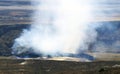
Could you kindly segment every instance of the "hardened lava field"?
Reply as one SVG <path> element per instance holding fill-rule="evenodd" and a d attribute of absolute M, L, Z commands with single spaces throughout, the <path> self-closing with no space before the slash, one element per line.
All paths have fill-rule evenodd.
<path fill-rule="evenodd" d="M 102 62 L 103 61 L 99 62 L 77 62 L 73 61 L 75 62 L 71 61 L 56 61 L 48 60 L 32 59 L 16 59 L 4 58 L 6 57 L 2 58 L 1 56 L 0 63 L 0 74 L 119 74 L 120 72 L 120 62 L 118 61 L 119 62 L 112 61 L 106 62 L 108 61 L 104 62 L 106 61 Z"/>

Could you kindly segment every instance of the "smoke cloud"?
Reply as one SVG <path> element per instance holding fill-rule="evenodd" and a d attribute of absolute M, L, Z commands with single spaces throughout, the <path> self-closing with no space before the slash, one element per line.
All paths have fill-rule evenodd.
<path fill-rule="evenodd" d="M 96 40 L 97 35 L 96 28 L 97 28 L 101 25 L 95 25 L 89 24 L 89 23 L 93 16 L 92 17 L 92 12 L 93 6 L 88 3 L 90 2 L 83 0 L 85 1 L 81 0 L 40 0 L 35 7 L 36 9 L 37 10 L 33 13 L 33 17 L 32 15 L 33 22 L 29 29 L 24 29 L 20 37 L 15 39 L 15 42 L 12 48 L 13 50 L 12 54 L 20 54 L 28 51 L 32 51 L 32 52 L 37 54 L 41 54 L 45 56 L 49 55 L 53 56 L 57 56 L 61 55 L 66 56 L 69 54 L 76 54 L 84 51 L 88 49 L 88 45 Z"/>

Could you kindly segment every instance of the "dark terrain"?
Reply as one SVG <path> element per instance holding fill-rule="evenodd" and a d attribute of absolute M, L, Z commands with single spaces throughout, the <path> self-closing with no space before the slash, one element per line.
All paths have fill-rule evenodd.
<path fill-rule="evenodd" d="M 51 61 L 47 60 L 33 59 L 27 59 L 29 60 L 21 59 L 0 59 L 0 74 L 119 74 L 120 72 L 120 62 L 113 62 L 115 61 L 107 62 L 73 62 L 67 61 L 69 62 L 61 61 Z"/>
<path fill-rule="evenodd" d="M 23 28 L 27 28 L 28 25 L 0 25 L 0 55 L 3 56 L 11 56 L 11 51 L 12 49 L 11 48 L 14 42 L 14 39 L 20 36 L 20 32 L 21 33 Z"/>

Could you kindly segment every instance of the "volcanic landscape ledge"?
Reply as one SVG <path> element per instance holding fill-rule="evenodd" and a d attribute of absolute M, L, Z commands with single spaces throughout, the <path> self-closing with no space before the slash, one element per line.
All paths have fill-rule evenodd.
<path fill-rule="evenodd" d="M 67 61 L 58 61 L 48 60 L 32 59 L 17 59 L 5 58 L 1 58 L 0 61 L 0 74 L 119 74 L 120 72 L 120 61 L 110 61 L 108 62 L 109 61 L 104 62 L 106 61 L 96 62 L 83 62 Z"/>

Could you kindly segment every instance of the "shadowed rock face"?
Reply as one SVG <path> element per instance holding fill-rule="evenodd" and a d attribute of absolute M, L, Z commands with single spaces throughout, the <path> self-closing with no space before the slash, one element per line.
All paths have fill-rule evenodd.
<path fill-rule="evenodd" d="M 21 33 L 23 28 L 27 28 L 29 26 L 27 25 L 0 25 L 0 56 L 10 56 L 11 55 L 11 51 L 12 49 L 11 48 L 14 42 L 14 39 L 18 37 L 19 37 L 20 33 Z"/>

